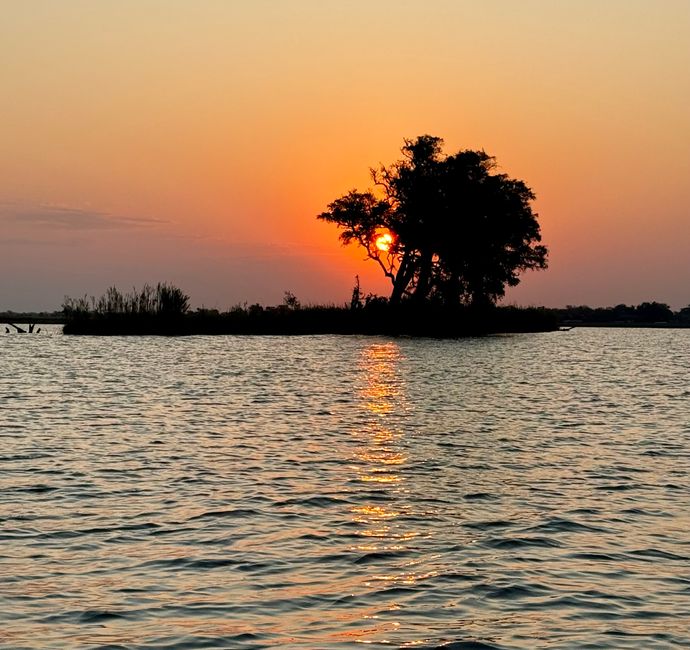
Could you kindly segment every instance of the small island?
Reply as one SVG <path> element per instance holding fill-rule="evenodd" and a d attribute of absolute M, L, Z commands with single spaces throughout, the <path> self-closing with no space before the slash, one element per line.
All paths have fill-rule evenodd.
<path fill-rule="evenodd" d="M 391 283 L 390 297 L 363 295 L 357 278 L 349 305 L 304 306 L 288 291 L 282 306 L 239 305 L 224 313 L 203 309 L 189 312 L 189 297 L 179 288 L 163 283 L 125 294 L 112 287 L 100 298 L 65 299 L 66 334 L 373 334 L 452 337 L 500 332 L 544 331 L 558 328 L 557 319 L 545 309 L 496 307 L 507 286 L 517 286 L 522 271 L 547 268 L 547 248 L 542 245 L 539 224 L 531 206 L 535 194 L 525 183 L 497 172 L 494 158 L 482 151 L 462 150 L 449 156 L 442 152 L 443 139 L 427 135 L 404 141 L 401 159 L 391 165 L 369 170 L 375 189 L 362 192 L 353 190 L 332 202 L 317 218 L 338 226 L 342 243 L 360 245 L 368 259 L 376 263 Z"/>
<path fill-rule="evenodd" d="M 166 336 L 235 334 L 252 335 L 342 334 L 450 337 L 473 336 L 502 332 L 549 331 L 558 328 L 557 318 L 549 309 L 488 306 L 481 310 L 468 306 L 459 306 L 453 310 L 437 305 L 416 306 L 408 301 L 393 306 L 384 298 L 360 295 L 357 284 L 350 305 L 301 305 L 294 295 L 287 291 L 282 305 L 265 307 L 259 304 L 235 306 L 224 313 L 214 309 L 188 309 L 189 297 L 176 287 L 161 283 L 154 287 L 146 284 L 141 290 L 124 293 L 113 287 L 99 298 L 66 299 L 63 308 L 66 321 L 64 327 L 64 334 L 119 335 L 162 335 Z"/>
<path fill-rule="evenodd" d="M 64 333 L 101 335 L 326 334 L 455 337 L 502 333 L 551 331 L 581 326 L 649 327 L 686 327 L 690 325 L 690 306 L 675 313 L 665 303 L 645 302 L 633 307 L 623 304 L 607 308 L 569 306 L 562 308 L 499 306 L 507 287 L 517 286 L 524 271 L 546 269 L 548 252 L 542 241 L 537 215 L 531 208 L 536 195 L 524 182 L 497 171 L 496 160 L 483 151 L 461 150 L 449 156 L 442 152 L 443 139 L 426 134 L 404 142 L 401 159 L 388 166 L 369 169 L 374 189 L 352 190 L 330 203 L 317 219 L 337 226 L 342 245 L 357 245 L 391 283 L 391 293 L 386 297 L 363 292 L 357 275 L 349 302 L 326 305 L 304 305 L 288 290 L 281 305 L 241 304 L 224 311 L 202 308 L 190 310 L 190 298 L 182 289 L 164 282 L 125 292 L 111 286 L 102 297 L 65 298 L 62 311 L 54 314 L 6 315 L 6 330 L 32 334 L 36 323 L 64 322 Z M 29 322 L 27 328 L 17 326 L 16 322 Z"/>

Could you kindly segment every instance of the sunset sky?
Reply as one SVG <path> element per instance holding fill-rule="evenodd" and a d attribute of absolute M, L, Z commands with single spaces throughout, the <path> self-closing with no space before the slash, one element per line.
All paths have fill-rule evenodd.
<path fill-rule="evenodd" d="M 677 308 L 690 304 L 690 2 L 686 0 L 426 0 L 236 0 L 39 0 L 2 3 L 0 34 L 0 310 L 57 309 L 64 295 L 100 294 L 112 283 L 124 289 L 163 279 L 190 292 L 193 304 L 225 309 L 238 302 L 278 303 L 288 289 L 304 302 L 346 302 L 358 272 L 365 291 L 388 292 L 388 285 L 361 252 L 340 247 L 335 228 L 314 218 L 332 200 L 352 188 L 369 188 L 368 167 L 398 159 L 403 139 L 427 133 L 445 138 L 447 153 L 463 148 L 483 149 L 496 157 L 502 171 L 525 181 L 535 191 L 544 241 L 550 250 L 550 269 L 528 274 L 506 300 L 524 305 L 611 304 L 661 300 Z"/>

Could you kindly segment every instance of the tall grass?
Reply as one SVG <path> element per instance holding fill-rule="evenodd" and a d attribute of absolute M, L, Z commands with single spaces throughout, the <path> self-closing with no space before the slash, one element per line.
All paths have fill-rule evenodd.
<path fill-rule="evenodd" d="M 236 305 L 226 312 L 201 308 L 190 312 L 188 296 L 172 285 L 160 283 L 154 287 L 146 284 L 141 290 L 123 293 L 113 286 L 100 297 L 65 298 L 63 305 L 66 321 L 65 334 L 134 335 L 145 334 L 178 335 L 201 334 L 373 334 L 447 337 L 483 334 L 495 331 L 537 331 L 553 329 L 557 326 L 555 318 L 545 310 L 505 308 L 478 311 L 465 306 L 450 310 L 440 305 L 429 304 L 421 306 L 408 302 L 393 307 L 383 298 L 355 293 L 350 305 L 303 305 L 292 293 L 286 292 L 282 305 L 271 307 L 259 305 Z"/>
<path fill-rule="evenodd" d="M 99 298 L 85 296 L 78 298 L 65 297 L 62 306 L 63 311 L 68 321 L 102 317 L 122 316 L 165 317 L 183 316 L 189 309 L 189 297 L 181 289 L 166 283 L 159 283 L 154 287 L 146 283 L 141 290 L 134 289 L 130 292 L 124 293 L 115 287 L 111 287 Z"/>

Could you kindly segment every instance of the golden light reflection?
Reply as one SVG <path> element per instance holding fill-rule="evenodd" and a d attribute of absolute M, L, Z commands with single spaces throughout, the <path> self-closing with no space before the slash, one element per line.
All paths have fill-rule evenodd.
<path fill-rule="evenodd" d="M 406 541 L 417 536 L 417 532 L 406 528 L 402 521 L 403 517 L 411 513 L 402 471 L 408 461 L 404 443 L 404 433 L 400 426 L 400 420 L 408 410 L 401 366 L 404 358 L 398 345 L 393 342 L 370 345 L 362 350 L 359 364 L 360 374 L 359 396 L 364 418 L 362 428 L 355 433 L 362 441 L 355 453 L 358 479 L 377 495 L 374 502 L 358 504 L 351 509 L 352 519 L 361 526 L 359 533 L 363 542 L 353 548 L 361 552 L 390 551 L 401 550 Z"/>
<path fill-rule="evenodd" d="M 403 382 L 400 374 L 399 365 L 402 360 L 402 354 L 397 344 L 391 342 L 389 343 L 371 345 L 363 350 L 359 365 L 363 378 L 363 385 L 360 391 L 360 395 L 364 400 L 365 408 L 373 414 L 386 414 L 391 412 L 396 408 L 405 408 L 405 397 L 403 389 Z"/>
<path fill-rule="evenodd" d="M 353 468 L 362 487 L 360 497 L 350 511 L 352 521 L 357 524 L 358 541 L 350 546 L 350 550 L 360 555 L 384 553 L 388 559 L 384 564 L 386 570 L 373 572 L 365 576 L 363 586 L 369 589 L 385 589 L 397 585 L 409 587 L 429 577 L 424 559 L 409 551 L 418 548 L 419 539 L 428 535 L 430 531 L 420 529 L 414 485 L 409 485 L 408 429 L 407 418 L 411 409 L 407 400 L 405 376 L 405 358 L 399 345 L 394 342 L 371 344 L 361 351 L 359 363 L 358 402 L 361 424 L 354 434 L 360 443 L 355 450 Z M 374 638 L 396 629 L 400 623 L 387 616 L 380 621 L 368 620 L 374 627 L 363 625 L 364 634 L 355 641 L 362 644 L 371 643 Z M 392 600 L 387 608 L 391 613 L 400 606 Z"/>

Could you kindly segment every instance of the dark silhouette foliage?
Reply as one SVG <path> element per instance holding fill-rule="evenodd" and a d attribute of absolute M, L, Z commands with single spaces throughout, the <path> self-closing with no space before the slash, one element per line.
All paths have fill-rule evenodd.
<path fill-rule="evenodd" d="M 88 331 L 95 333 L 109 333 L 109 330 L 126 333 L 139 331 L 145 333 L 155 330 L 163 333 L 167 330 L 174 331 L 187 313 L 189 309 L 189 297 L 181 289 L 166 283 L 159 283 L 154 287 L 147 284 L 140 290 L 134 289 L 130 292 L 124 293 L 112 286 L 99 298 L 85 296 L 76 299 L 65 297 L 62 308 L 66 321 L 64 333 L 80 333 Z"/>
<path fill-rule="evenodd" d="M 668 304 L 656 302 L 642 302 L 635 310 L 636 319 L 640 322 L 669 322 L 673 317 L 673 313 Z"/>
<path fill-rule="evenodd" d="M 100 298 L 64 299 L 65 334 L 120 335 L 267 334 L 379 334 L 447 337 L 484 334 L 496 331 L 536 331 L 551 330 L 556 327 L 555 317 L 543 309 L 493 308 L 490 319 L 484 313 L 481 318 L 470 307 L 459 307 L 451 319 L 445 306 L 437 304 L 421 309 L 411 301 L 394 306 L 385 298 L 369 294 L 363 295 L 357 281 L 350 305 L 302 305 L 293 293 L 285 291 L 283 303 L 277 306 L 237 305 L 226 312 L 203 308 L 188 310 L 188 297 L 178 288 L 163 284 L 124 294 L 112 287 Z"/>
<path fill-rule="evenodd" d="M 526 269 L 542 269 L 547 267 L 547 248 L 542 245 L 539 224 L 530 204 L 535 197 L 531 189 L 523 182 L 497 172 L 494 158 L 481 151 L 464 150 L 447 156 L 442 153 L 442 139 L 424 134 L 414 140 L 406 140 L 402 150 L 403 158 L 390 166 L 371 170 L 372 179 L 379 190 L 378 194 L 353 190 L 332 202 L 317 218 L 335 224 L 341 229 L 340 238 L 344 244 L 356 243 L 364 248 L 368 257 L 377 262 L 392 284 L 390 301 L 394 306 L 407 297 L 419 303 L 427 301 L 450 306 L 466 305 L 484 306 L 493 304 L 504 295 L 506 287 L 519 284 L 519 274 Z M 390 245 L 378 246 L 383 233 L 391 233 Z"/>
<path fill-rule="evenodd" d="M 684 309 L 675 314 L 667 304 L 654 301 L 641 303 L 637 306 L 621 304 L 611 307 L 602 307 L 594 308 L 587 306 L 574 306 L 570 305 L 565 308 L 552 310 L 558 315 L 560 322 L 574 324 L 630 326 L 671 323 L 682 323 Z"/>
<path fill-rule="evenodd" d="M 81 314 L 96 317 L 108 315 L 131 315 L 147 317 L 155 316 L 168 317 L 181 316 L 189 310 L 189 297 L 181 289 L 166 283 L 159 283 L 154 287 L 147 284 L 140 290 L 133 289 L 130 293 L 123 293 L 115 287 L 111 287 L 99 298 L 85 296 L 76 299 L 65 297 L 62 308 L 67 319 Z"/>
<path fill-rule="evenodd" d="M 350 302 L 342 305 L 302 305 L 293 293 L 286 291 L 281 305 L 266 307 L 258 303 L 237 305 L 224 312 L 206 308 L 189 309 L 189 297 L 178 288 L 163 283 L 126 293 L 112 288 L 99 298 L 66 298 L 64 304 L 65 334 L 117 335 L 152 335 L 236 334 L 263 335 L 340 334 L 449 337 L 473 336 L 497 333 L 551 331 L 563 326 L 664 327 L 690 327 L 690 305 L 674 314 L 665 303 L 645 302 L 637 306 L 620 305 L 604 308 L 569 306 L 563 309 L 486 305 L 480 310 L 471 304 L 457 305 L 451 309 L 441 301 L 429 301 L 423 304 L 408 299 L 393 305 L 388 298 L 363 293 L 357 277 Z M 37 332 L 32 324 L 26 329 L 13 324 L 19 314 L 6 312 L 12 317 L 4 321 L 18 333 Z"/>

